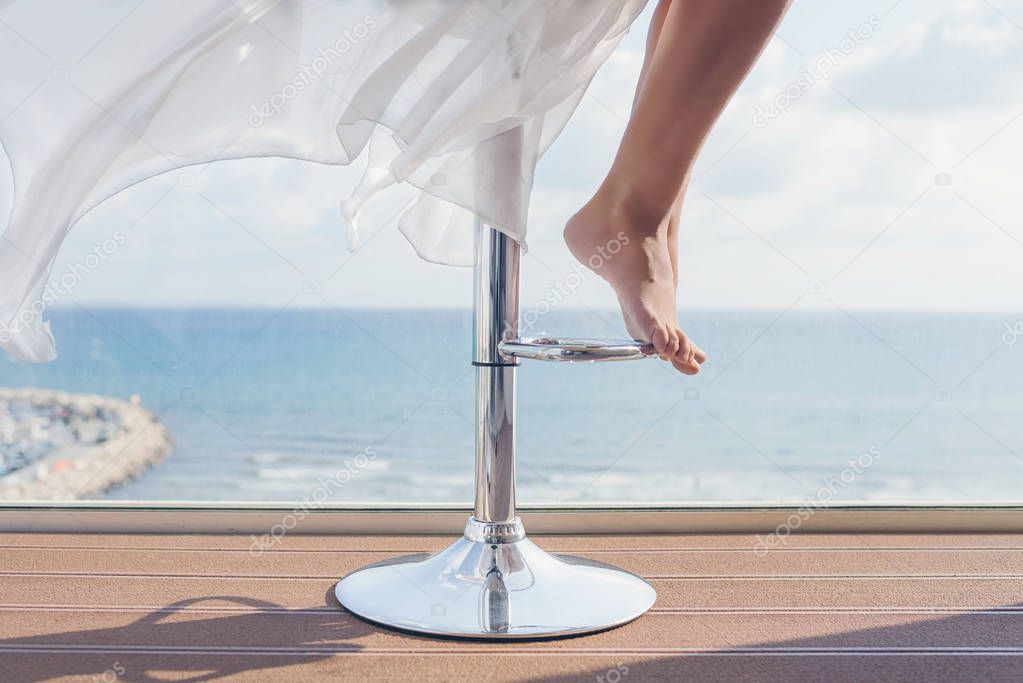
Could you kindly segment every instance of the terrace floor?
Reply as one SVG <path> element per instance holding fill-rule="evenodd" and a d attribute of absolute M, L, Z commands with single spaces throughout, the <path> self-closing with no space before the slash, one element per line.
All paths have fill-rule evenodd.
<path fill-rule="evenodd" d="M 848 681 L 1020 680 L 1023 657 L 1023 536 L 1011 534 L 803 534 L 759 557 L 753 535 L 533 536 L 545 550 L 577 553 L 626 568 L 648 579 L 659 593 L 653 610 L 632 624 L 604 633 L 547 642 L 453 642 L 388 632 L 340 610 L 331 591 L 337 578 L 360 566 L 399 554 L 439 550 L 453 539 L 435 536 L 289 536 L 257 558 L 249 554 L 249 536 L 173 535 L 7 534 L 0 534 L 0 681 L 74 680 L 349 680 L 598 681 L 815 680 Z"/>

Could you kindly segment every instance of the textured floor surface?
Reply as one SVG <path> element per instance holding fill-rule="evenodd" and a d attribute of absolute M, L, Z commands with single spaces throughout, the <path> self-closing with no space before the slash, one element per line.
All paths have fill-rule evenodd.
<path fill-rule="evenodd" d="M 1023 536 L 1003 534 L 797 535 L 761 556 L 753 551 L 758 539 L 747 534 L 533 537 L 546 550 L 576 553 L 626 568 L 647 578 L 658 591 L 657 603 L 648 615 L 622 628 L 594 635 L 549 642 L 452 642 L 392 633 L 358 620 L 338 607 L 331 590 L 337 578 L 362 565 L 406 553 L 439 550 L 452 539 L 429 536 L 290 536 L 257 557 L 249 552 L 249 536 L 174 535 L 0 534 L 0 681 L 75 680 L 119 680 L 588 681 L 844 681 L 1023 680 Z"/>

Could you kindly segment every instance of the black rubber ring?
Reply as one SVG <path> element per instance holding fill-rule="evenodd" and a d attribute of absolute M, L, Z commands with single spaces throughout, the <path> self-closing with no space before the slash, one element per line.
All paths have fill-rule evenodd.
<path fill-rule="evenodd" d="M 472 361 L 471 365 L 479 367 L 517 367 L 521 364 L 517 362 L 509 363 L 498 363 L 482 362 Z"/>

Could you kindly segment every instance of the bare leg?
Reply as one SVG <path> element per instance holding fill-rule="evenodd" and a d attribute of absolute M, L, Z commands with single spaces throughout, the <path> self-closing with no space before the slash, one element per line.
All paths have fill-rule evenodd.
<path fill-rule="evenodd" d="M 632 109 L 634 113 L 638 105 L 641 92 L 661 34 L 666 14 L 672 0 L 659 0 L 652 17 L 645 48 L 644 60 L 638 80 Z M 680 190 L 672 209 L 666 219 L 665 229 L 667 234 L 673 273 L 673 283 L 677 291 L 678 283 L 678 229 L 682 206 L 686 190 L 687 181 Z"/>
<path fill-rule="evenodd" d="M 672 214 L 680 207 L 680 197 L 698 151 L 720 113 L 749 70 L 784 13 L 788 0 L 663 0 L 655 13 L 653 29 L 660 25 L 647 60 L 632 116 L 610 171 L 595 195 L 567 224 L 564 236 L 573 255 L 611 283 L 618 297 L 627 328 L 635 338 L 652 341 L 660 355 L 686 374 L 695 374 L 707 356 L 684 335 L 677 322 L 675 287 L 677 275 L 674 239 L 668 240 Z M 592 256 L 609 254 L 608 244 L 623 245 L 613 256 L 594 260 Z"/>
<path fill-rule="evenodd" d="M 647 39 L 643 64 L 641 68 L 633 104 L 633 113 L 638 105 L 644 82 L 658 44 L 666 15 L 672 0 L 659 0 L 652 17 Z M 688 184 L 688 176 L 683 183 L 662 228 L 666 233 L 673 274 L 673 285 L 676 291 L 676 302 L 679 278 L 678 237 L 682 207 Z M 699 366 L 706 360 L 706 354 L 697 346 L 693 356 Z M 672 357 L 671 362 L 679 371 L 686 372 L 690 370 L 680 359 Z"/>

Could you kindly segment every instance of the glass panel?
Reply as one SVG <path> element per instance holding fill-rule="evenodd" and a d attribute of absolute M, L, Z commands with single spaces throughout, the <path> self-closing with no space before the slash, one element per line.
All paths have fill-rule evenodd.
<path fill-rule="evenodd" d="M 681 229 L 680 307 L 683 326 L 711 357 L 700 376 L 686 378 L 658 360 L 599 365 L 524 363 L 518 371 L 518 483 L 520 500 L 530 503 L 784 501 L 815 505 L 836 501 L 1016 501 L 1023 486 L 1023 270 L 1016 152 L 1023 141 L 1023 90 L 1016 81 L 1023 42 L 1009 18 L 982 5 L 926 5 L 798 2 L 705 145 L 688 191 Z M 61 286 L 50 315 L 60 357 L 47 365 L 0 359 L 0 410 L 0 499 L 61 499 L 422 503 L 469 502 L 473 488 L 473 370 L 470 365 L 471 271 L 423 263 L 391 224 L 354 253 L 347 252 L 338 204 L 359 172 L 277 160 L 223 162 L 147 181 L 99 207 L 75 227 L 50 278 Z M 560 239 L 561 227 L 599 183 L 624 129 L 642 54 L 648 11 L 596 79 L 573 120 L 540 165 L 532 207 L 530 252 L 523 258 L 522 326 L 531 334 L 622 338 L 625 334 L 612 294 L 597 277 L 579 272 Z M 385 217 L 399 207 L 375 207 Z"/>

